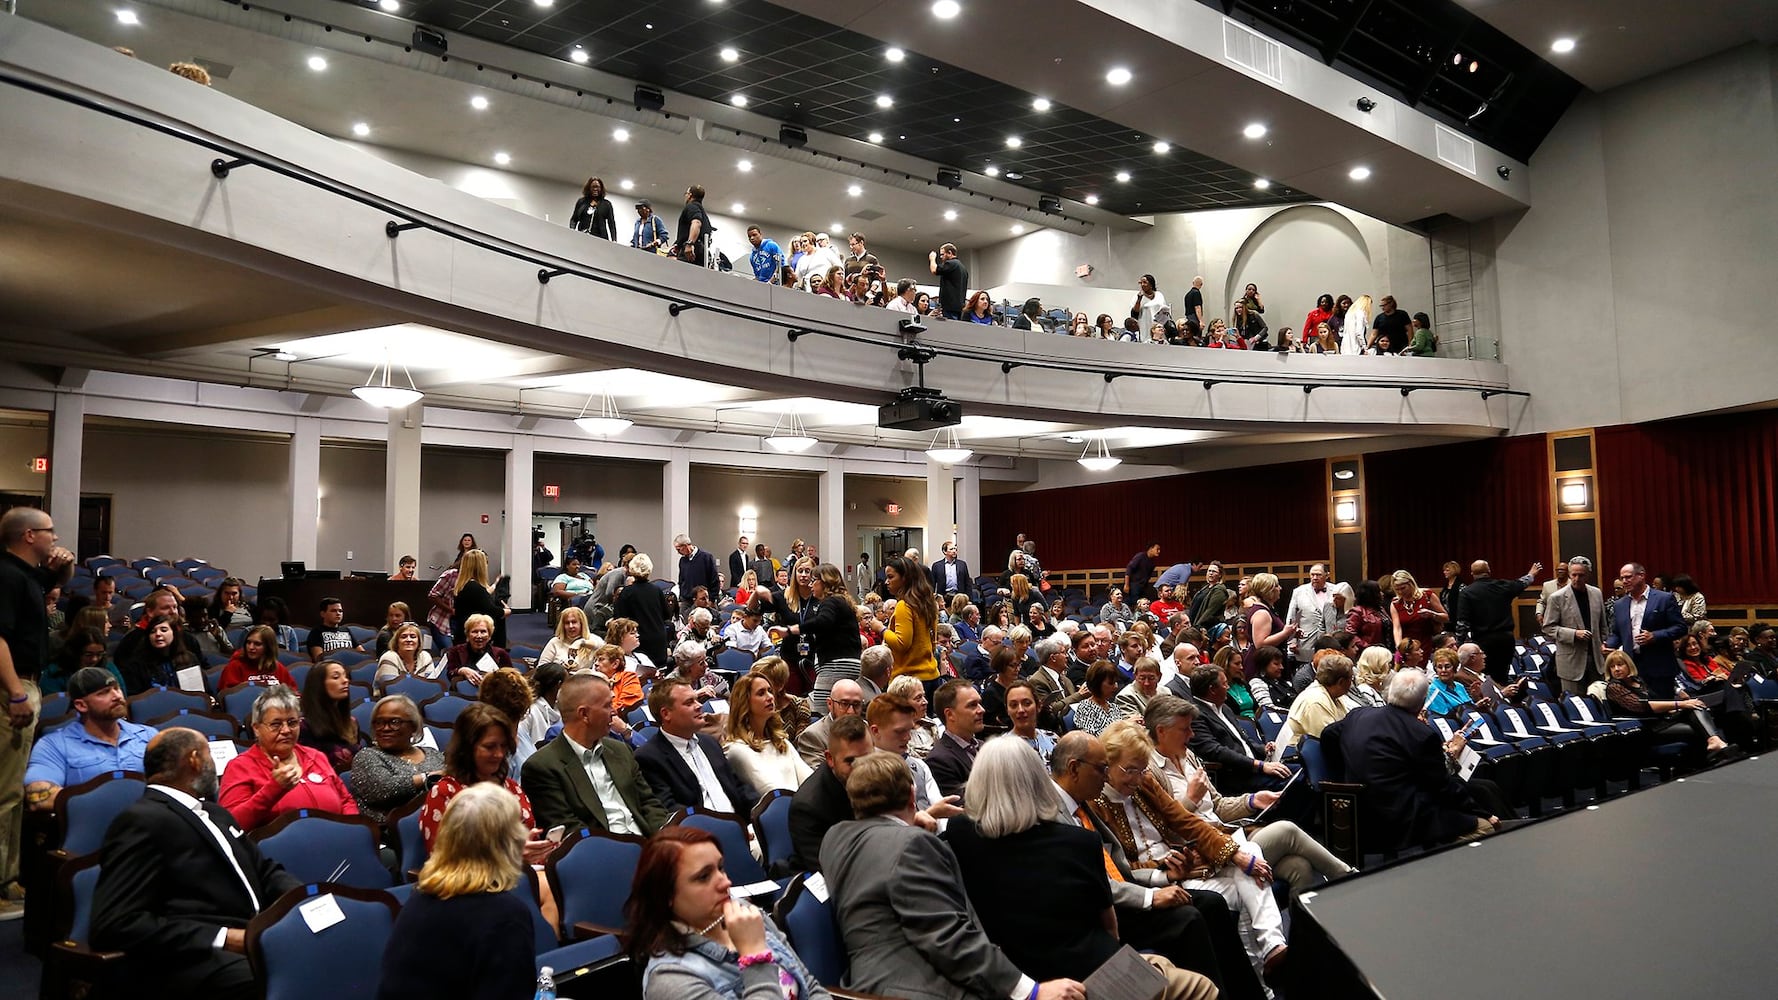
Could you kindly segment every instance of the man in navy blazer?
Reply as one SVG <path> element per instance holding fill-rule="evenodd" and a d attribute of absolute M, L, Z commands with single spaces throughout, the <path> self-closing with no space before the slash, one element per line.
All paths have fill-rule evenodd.
<path fill-rule="evenodd" d="M 1688 633 L 1676 600 L 1670 593 L 1651 588 L 1647 582 L 1645 567 L 1639 563 L 1627 563 L 1620 570 L 1618 579 L 1625 593 L 1614 605 L 1612 635 L 1605 642 L 1606 649 L 1622 649 L 1629 652 L 1652 697 L 1673 698 L 1676 694 L 1676 679 L 1680 670 L 1674 644 Z"/>
<path fill-rule="evenodd" d="M 958 557 L 958 549 L 954 542 L 946 541 L 942 548 L 942 558 L 933 562 L 928 568 L 929 577 L 935 591 L 946 605 L 952 594 L 962 593 L 972 601 L 976 600 L 972 579 L 967 562 Z"/>
<path fill-rule="evenodd" d="M 658 682 L 649 694 L 648 707 L 659 722 L 659 729 L 635 754 L 638 766 L 668 813 L 691 805 L 750 818 L 757 797 L 752 789 L 734 773 L 716 740 L 699 732 L 704 722 L 704 712 L 691 685 L 676 680 Z"/>

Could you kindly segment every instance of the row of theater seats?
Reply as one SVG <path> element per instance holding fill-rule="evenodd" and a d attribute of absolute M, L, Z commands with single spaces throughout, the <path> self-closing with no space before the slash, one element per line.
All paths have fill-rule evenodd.
<path fill-rule="evenodd" d="M 95 577 L 108 577 L 116 580 L 119 597 L 138 602 L 158 586 L 172 585 L 183 596 L 211 597 L 221 582 L 230 575 L 226 571 L 198 558 L 187 558 L 172 562 L 156 557 L 147 557 L 128 562 L 108 555 L 90 557 L 77 567 L 67 589 L 69 593 L 90 597 Z M 244 598 L 251 603 L 256 597 L 256 587 L 244 587 Z"/>

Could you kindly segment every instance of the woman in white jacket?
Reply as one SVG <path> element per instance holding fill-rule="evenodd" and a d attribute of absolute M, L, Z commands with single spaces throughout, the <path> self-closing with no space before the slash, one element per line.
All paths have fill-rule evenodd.
<path fill-rule="evenodd" d="M 1347 312 L 1342 323 L 1340 353 L 1344 355 L 1362 355 L 1368 346 L 1371 334 L 1372 300 L 1369 294 L 1359 296 Z"/>

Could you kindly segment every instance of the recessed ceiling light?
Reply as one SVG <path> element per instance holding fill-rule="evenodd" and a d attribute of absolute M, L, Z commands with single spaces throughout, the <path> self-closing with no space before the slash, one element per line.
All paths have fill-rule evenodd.
<path fill-rule="evenodd" d="M 862 196 L 863 190 L 860 185 L 854 184 L 847 187 L 847 191 L 848 195 L 854 197 Z"/>
<path fill-rule="evenodd" d="M 476 95 L 471 98 L 470 103 L 475 110 L 486 110 L 489 106 L 489 100 L 484 96 L 480 95 Z"/>
<path fill-rule="evenodd" d="M 554 6 L 555 0 L 533 0 L 536 7 L 543 8 L 549 8 Z"/>
<path fill-rule="evenodd" d="M 496 163 L 503 166 L 507 165 L 511 162 L 511 158 L 509 154 L 503 151 L 498 151 L 494 153 L 493 158 Z"/>
<path fill-rule="evenodd" d="M 1153 149 L 1156 154 L 1166 154 L 1170 152 L 1170 144 L 1164 141 L 1158 141 L 1154 144 Z"/>
<path fill-rule="evenodd" d="M 399 0 L 380 0 L 379 5 L 383 11 L 393 13 L 398 11 L 400 7 Z"/>
<path fill-rule="evenodd" d="M 961 6 L 958 0 L 936 0 L 931 7 L 931 13 L 937 18 L 946 20 L 953 19 L 961 13 Z"/>
<path fill-rule="evenodd" d="M 885 51 L 884 56 L 887 61 L 894 63 L 901 63 L 905 57 L 904 51 L 897 47 L 890 47 Z"/>
<path fill-rule="evenodd" d="M 886 94 L 876 96 L 875 100 L 876 106 L 883 109 L 887 109 L 893 106 L 894 102 L 893 97 Z"/>
<path fill-rule="evenodd" d="M 1463 58 L 1462 52 L 1458 51 L 1453 53 L 1452 60 L 1452 65 L 1454 66 L 1461 65 Z"/>
<path fill-rule="evenodd" d="M 1052 109 L 1052 103 L 1048 98 L 1038 97 L 1033 100 L 1033 109 L 1039 112 L 1046 112 Z"/>
<path fill-rule="evenodd" d="M 746 95 L 738 93 L 731 96 L 730 103 L 737 108 L 744 108 L 748 106 L 749 100 Z"/>
<path fill-rule="evenodd" d="M 588 63 L 590 59 L 590 54 L 581 46 L 577 45 L 570 51 L 570 56 L 571 60 L 579 64 L 584 64 Z"/>
<path fill-rule="evenodd" d="M 878 132 L 871 132 L 867 137 L 868 141 L 872 143 L 879 143 L 883 142 L 884 138 L 882 134 Z"/>
<path fill-rule="evenodd" d="M 1005 177 L 1010 180 L 1019 180 L 1025 176 L 1017 171 L 1009 170 L 1005 172 Z"/>
<path fill-rule="evenodd" d="M 1087 205 L 1097 205 L 1099 201 L 1099 197 L 1095 194 L 1087 194 L 1083 200 Z"/>
<path fill-rule="evenodd" d="M 328 63 L 324 57 L 319 55 L 312 55 L 307 58 L 307 66 L 313 71 L 319 72 L 327 69 Z"/>
<path fill-rule="evenodd" d="M 1008 136 L 1005 141 L 1005 145 L 1009 148 L 1016 149 L 1022 147 L 1022 139 L 1018 136 Z"/>
<path fill-rule="evenodd" d="M 1106 77 L 1107 82 L 1116 86 L 1121 86 L 1130 82 L 1133 77 L 1132 71 L 1124 67 L 1115 67 L 1107 72 Z"/>
<path fill-rule="evenodd" d="M 957 211 L 953 209 L 948 209 L 942 214 L 946 221 L 955 221 L 958 217 Z"/>
<path fill-rule="evenodd" d="M 362 138 L 370 134 L 370 126 L 366 123 L 361 121 L 356 123 L 352 126 L 352 131 L 354 135 Z"/>
<path fill-rule="evenodd" d="M 1258 139 L 1263 137 L 1267 134 L 1268 130 L 1267 126 L 1262 123 L 1255 122 L 1247 125 L 1243 130 L 1243 135 L 1250 139 Z"/>
<path fill-rule="evenodd" d="M 136 25 L 140 23 L 138 15 L 134 10 L 126 9 L 119 9 L 115 11 L 116 18 L 119 24 L 130 26 Z"/>
<path fill-rule="evenodd" d="M 1352 180 L 1361 181 L 1368 179 L 1371 175 L 1371 170 L 1366 166 L 1358 166 L 1349 171 L 1349 176 Z"/>
<path fill-rule="evenodd" d="M 1262 190 L 1268 190 L 1271 186 L 1271 182 L 1265 178 L 1257 178 L 1254 183 L 1254 188 Z"/>
<path fill-rule="evenodd" d="M 740 172 L 749 172 L 753 169 L 753 165 L 751 161 L 747 159 L 742 159 L 737 162 L 736 167 Z"/>
<path fill-rule="evenodd" d="M 1469 72 L 1473 74 L 1477 72 L 1479 68 L 1479 61 L 1472 60 L 1467 67 Z"/>
<path fill-rule="evenodd" d="M 284 348 L 280 348 L 272 354 L 274 360 L 282 362 L 293 362 L 297 359 L 297 355 Z"/>
<path fill-rule="evenodd" d="M 1131 174 L 1127 171 L 1120 171 L 1116 173 L 1115 178 L 1119 183 L 1128 183 L 1131 179 Z"/>
<path fill-rule="evenodd" d="M 1551 46 L 1552 51 L 1559 54 L 1565 54 L 1573 51 L 1576 47 L 1576 43 L 1575 39 L 1567 37 L 1555 39 Z"/>
<path fill-rule="evenodd" d="M 731 203 L 730 208 L 732 214 L 740 215 L 745 212 L 745 207 L 744 203 L 738 202 Z"/>
<path fill-rule="evenodd" d="M 998 167 L 991 165 L 984 168 L 984 173 L 990 177 L 997 177 L 1000 175 L 1000 171 Z"/>
<path fill-rule="evenodd" d="M 739 51 L 731 47 L 725 47 L 720 50 L 719 55 L 723 61 L 733 63 L 739 59 Z"/>
<path fill-rule="evenodd" d="M 1022 235 L 1025 231 L 1025 227 L 1021 224 L 1014 224 L 1011 228 L 1012 235 Z"/>
<path fill-rule="evenodd" d="M 841 233 L 844 227 L 840 222 L 835 222 L 830 225 L 829 229 L 830 233 L 837 234 Z"/>
<path fill-rule="evenodd" d="M 644 27 L 647 30 L 653 30 L 655 26 L 653 23 L 645 23 Z"/>
<path fill-rule="evenodd" d="M 628 191 L 633 190 L 634 186 L 633 180 L 626 178 L 619 180 L 619 186 L 621 190 Z"/>
<path fill-rule="evenodd" d="M 629 141 L 630 136 L 630 132 L 625 128 L 620 127 L 613 130 L 612 136 L 613 140 L 620 143 Z"/>

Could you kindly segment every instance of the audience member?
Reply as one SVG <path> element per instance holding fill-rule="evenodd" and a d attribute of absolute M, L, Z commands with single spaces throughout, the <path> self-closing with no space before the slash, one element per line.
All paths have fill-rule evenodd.
<path fill-rule="evenodd" d="M 1162 672 L 1160 665 L 1154 658 L 1144 655 L 1135 662 L 1133 680 L 1116 694 L 1112 708 L 1114 719 L 1122 719 L 1134 716 L 1140 717 L 1149 702 L 1158 692 Z"/>
<path fill-rule="evenodd" d="M 759 795 L 773 789 L 793 791 L 809 777 L 811 769 L 794 751 L 784 727 L 775 710 L 775 701 L 769 679 L 757 674 L 750 674 L 737 681 L 725 729 L 723 744 L 724 753 L 739 779 Z"/>
<path fill-rule="evenodd" d="M 389 695 L 380 699 L 373 709 L 371 723 L 372 743 L 353 756 L 351 789 L 362 815 L 378 823 L 384 822 L 388 815 L 424 793 L 428 777 L 441 772 L 444 766 L 444 755 L 438 748 L 421 744 L 420 738 L 426 732 L 420 711 L 412 699 L 404 695 Z"/>
<path fill-rule="evenodd" d="M 271 627 L 264 625 L 253 625 L 243 635 L 240 648 L 234 652 L 217 680 L 217 690 L 226 690 L 245 683 L 264 685 L 281 684 L 294 689 L 297 685 L 293 677 L 279 660 L 276 633 Z"/>
<path fill-rule="evenodd" d="M 1291 703 L 1288 718 L 1296 734 L 1290 745 L 1297 745 L 1303 737 L 1319 738 L 1326 725 L 1345 716 L 1348 710 L 1345 698 L 1351 691 L 1354 683 L 1354 667 L 1350 659 L 1336 652 L 1326 650 L 1314 663 L 1314 682 Z"/>
<path fill-rule="evenodd" d="M 980 743 L 978 736 L 984 724 L 984 713 L 980 694 L 971 683 L 961 680 L 951 680 L 940 686 L 934 696 L 933 705 L 945 728 L 925 758 L 925 765 L 930 769 L 943 796 L 962 795 Z"/>
<path fill-rule="evenodd" d="M 429 652 L 423 649 L 424 636 L 418 624 L 406 621 L 395 629 L 388 650 L 380 655 L 372 684 L 373 690 L 380 693 L 391 683 L 405 676 L 436 681 L 444 671 L 444 662 L 434 660 Z"/>
<path fill-rule="evenodd" d="M 141 771 L 143 754 L 156 730 L 128 721 L 128 703 L 116 676 L 99 666 L 84 666 L 71 673 L 65 688 L 76 719 L 39 736 L 32 747 L 22 781 L 26 809 L 44 811 L 54 808 L 56 795 L 65 787 L 71 787 L 112 771 Z"/>
<path fill-rule="evenodd" d="M 1512 609 L 1512 601 L 1534 584 L 1536 576 L 1543 568 L 1541 563 L 1534 563 L 1525 575 L 1512 581 L 1491 578 L 1489 562 L 1477 559 L 1471 566 L 1472 582 L 1462 589 L 1455 618 L 1469 626 L 1471 640 L 1481 647 L 1486 656 L 1486 673 L 1498 683 L 1507 683 L 1511 665 L 1517 654 Z"/>
<path fill-rule="evenodd" d="M 622 669 L 636 674 L 640 681 L 651 681 L 658 673 L 658 665 L 668 663 L 666 652 L 658 661 L 653 655 L 642 651 L 641 627 L 635 620 L 623 617 L 614 617 L 609 620 L 606 626 L 604 646 L 613 646 L 621 653 Z M 591 661 L 596 661 L 597 649 L 603 646 L 595 648 Z"/>
<path fill-rule="evenodd" d="M 643 704 L 645 697 L 641 680 L 636 672 L 625 670 L 624 656 L 620 646 L 608 643 L 593 652 L 593 669 L 608 682 L 612 690 L 612 702 L 611 709 L 615 718 L 615 731 L 626 738 L 629 731 L 628 716 L 632 710 Z"/>
<path fill-rule="evenodd" d="M 856 681 L 847 679 L 836 682 L 830 692 L 828 700 L 829 713 L 805 729 L 795 738 L 796 748 L 804 761 L 812 768 L 818 768 L 827 751 L 830 741 L 829 734 L 836 720 L 850 716 L 861 716 L 865 705 L 862 690 Z"/>
<path fill-rule="evenodd" d="M 329 597 L 322 600 L 319 608 L 320 624 L 309 632 L 304 644 L 311 662 L 320 662 L 328 653 L 354 649 L 357 645 L 349 629 L 343 623 L 344 616 L 343 605 L 339 599 Z"/>
<path fill-rule="evenodd" d="M 532 754 L 522 767 L 523 787 L 536 808 L 538 824 L 544 828 L 589 826 L 614 833 L 648 836 L 663 828 L 669 815 L 644 777 L 637 758 L 626 743 L 611 736 L 611 685 L 600 675 L 577 672 L 563 681 L 556 700 L 562 723 L 562 733 Z M 657 690 L 684 686 L 664 682 Z"/>
<path fill-rule="evenodd" d="M 1632 562 L 1621 567 L 1618 579 L 1624 595 L 1614 607 L 1610 635 L 1604 642 L 1605 649 L 1626 651 L 1650 693 L 1657 697 L 1670 698 L 1676 695 L 1676 681 L 1680 672 L 1674 643 L 1686 634 L 1687 627 L 1678 602 L 1672 594 L 1649 586 L 1644 565 Z"/>
<path fill-rule="evenodd" d="M 807 558 L 797 560 L 794 569 L 796 603 L 779 616 L 780 625 L 790 618 L 789 634 L 805 640 L 815 661 L 815 680 L 810 695 L 811 709 L 818 714 L 825 714 L 827 697 L 834 683 L 841 679 L 860 677 L 859 659 L 864 646 L 859 631 L 859 611 L 845 585 L 843 575 L 837 566 L 830 564 L 817 565 Z"/>
<path fill-rule="evenodd" d="M 124 676 L 126 694 L 138 695 L 156 686 L 174 689 L 202 690 L 201 677 L 194 681 L 189 674 L 185 684 L 181 685 L 179 673 L 203 666 L 202 656 L 193 651 L 192 644 L 184 635 L 181 620 L 177 615 L 156 614 L 145 622 L 144 628 L 135 630 L 142 640 L 129 646 L 119 644 L 118 665 Z"/>
<path fill-rule="evenodd" d="M 535 968 L 533 947 L 535 919 L 531 904 L 514 893 L 527 883 L 525 851 L 529 828 L 517 800 L 489 783 L 467 787 L 451 800 L 412 892 L 404 901 L 384 947 L 377 996 L 382 997 L 445 996 L 472 991 L 484 996 L 519 996 L 531 988 Z"/>
<path fill-rule="evenodd" d="M 1285 657 L 1282 649 L 1275 646 L 1259 646 L 1254 649 L 1253 661 L 1256 666 L 1256 672 L 1247 685 L 1256 713 L 1271 710 L 1288 711 L 1296 698 L 1295 679 L 1285 673 Z"/>
<path fill-rule="evenodd" d="M 1700 751 L 1713 753 L 1727 749 L 1727 744 L 1717 732 L 1704 702 L 1694 698 L 1656 699 L 1651 685 L 1646 684 L 1632 655 L 1621 649 L 1614 649 L 1606 657 L 1606 668 L 1610 679 L 1606 688 L 1607 698 L 1616 714 L 1643 719 L 1645 732 L 1654 737 L 1669 731 L 1681 731 L 1696 763 L 1702 763 Z"/>
<path fill-rule="evenodd" d="M 1256 744 L 1245 734 L 1227 700 L 1228 683 L 1223 672 L 1214 666 L 1202 666 L 1192 673 L 1190 685 L 1198 713 L 1189 746 L 1200 759 L 1219 765 L 1224 785 L 1234 791 L 1255 791 L 1273 787 L 1291 775 L 1287 765 L 1267 760 L 1272 746 Z"/>
<path fill-rule="evenodd" d="M 468 640 L 469 620 L 475 617 L 485 617 L 491 624 L 491 641 L 494 648 L 507 649 L 506 623 L 507 607 L 493 595 L 494 582 L 486 553 L 477 548 L 462 553 L 458 564 L 451 618 L 451 635 L 455 644 L 461 645 Z"/>
<path fill-rule="evenodd" d="M 514 746 L 513 723 L 494 707 L 477 702 L 466 707 L 459 715 L 453 728 L 450 742 L 445 750 L 443 772 L 429 785 L 420 816 L 421 834 L 427 849 L 431 851 L 451 801 L 461 791 L 476 784 L 489 783 L 502 788 L 517 799 L 525 827 L 530 833 L 522 851 L 529 864 L 541 864 L 555 847 L 554 842 L 540 838 L 531 803 L 517 779 L 512 776 L 510 762 Z"/>
<path fill-rule="evenodd" d="M 854 762 L 873 750 L 869 727 L 862 715 L 852 714 L 832 719 L 832 725 L 823 730 L 826 742 L 812 773 L 797 789 L 791 803 L 788 821 L 793 850 L 792 863 L 795 870 L 820 871 L 820 849 L 826 834 L 836 824 L 855 818 L 844 786 Z"/>
<path fill-rule="evenodd" d="M 94 948 L 124 954 L 124 973 L 157 995 L 255 1000 L 263 993 L 247 962 L 244 931 L 249 920 L 301 882 L 268 857 L 242 832 L 238 817 L 210 801 L 218 794 L 218 779 L 206 738 L 194 730 L 175 727 L 153 736 L 142 757 L 148 789 L 108 826 L 101 852 L 101 866 L 92 902 L 91 941 Z M 294 737 L 294 706 L 289 716 Z"/>
<path fill-rule="evenodd" d="M 1010 720 L 1010 733 L 1030 745 L 1046 763 L 1049 759 L 1059 737 L 1055 732 L 1039 727 L 1039 709 L 1035 690 L 1029 680 L 1014 680 L 1008 687 L 1006 693 L 1006 710 Z"/>
<path fill-rule="evenodd" d="M 304 746 L 322 753 L 337 773 L 347 773 L 351 768 L 352 757 L 366 742 L 350 709 L 352 696 L 350 675 L 344 664 L 324 659 L 308 672 L 302 688 L 302 720 L 299 742 Z"/>
<path fill-rule="evenodd" d="M 442 672 L 447 679 L 465 681 L 473 687 L 479 685 L 484 675 L 497 669 L 513 667 L 508 651 L 494 640 L 497 626 L 491 616 L 484 614 L 474 614 L 464 620 L 464 640 L 450 647 L 445 656 Z"/>
<path fill-rule="evenodd" d="M 69 680 L 76 671 L 86 667 L 96 667 L 104 670 L 116 679 L 121 689 L 124 682 L 123 674 L 110 659 L 103 629 L 103 611 L 89 607 L 77 612 L 71 620 L 71 630 L 63 636 L 61 646 L 54 660 L 47 666 L 39 678 L 42 693 L 49 694 L 65 690 Z"/>
<path fill-rule="evenodd" d="M 673 243 L 672 254 L 684 262 L 700 267 L 707 266 L 707 251 L 713 229 L 702 205 L 706 192 L 704 186 L 693 184 L 687 190 Z"/>
<path fill-rule="evenodd" d="M 766 677 L 772 686 L 777 713 L 789 736 L 793 739 L 810 726 L 812 718 L 809 700 L 795 694 L 789 689 L 790 671 L 789 665 L 783 658 L 776 656 L 767 656 L 755 662 L 751 673 Z"/>
<path fill-rule="evenodd" d="M 749 816 L 758 796 L 733 770 L 716 739 L 701 733 L 705 714 L 691 686 L 676 682 L 663 682 L 653 687 L 647 702 L 660 727 L 634 755 L 642 773 L 668 813 L 685 806 L 697 806 L 739 816 Z"/>
<path fill-rule="evenodd" d="M 250 727 L 256 740 L 252 747 L 230 760 L 225 769 L 217 802 L 232 815 L 238 827 L 251 831 L 267 824 L 279 814 L 302 809 L 356 815 L 357 804 L 325 754 L 297 742 L 301 721 L 299 695 L 287 686 L 271 686 L 259 695 L 251 708 Z"/>

